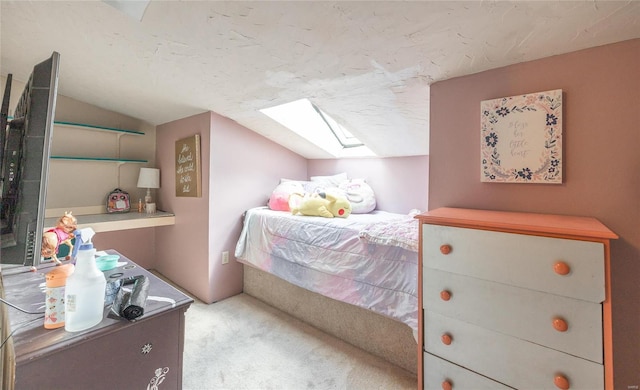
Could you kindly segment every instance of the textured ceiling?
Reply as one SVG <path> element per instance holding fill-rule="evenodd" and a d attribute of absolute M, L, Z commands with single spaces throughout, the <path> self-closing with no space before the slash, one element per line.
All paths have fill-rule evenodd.
<path fill-rule="evenodd" d="M 151 1 L 141 22 L 100 1 L 1 1 L 0 5 L 1 27 L 1 73 L 25 81 L 33 65 L 57 50 L 61 55 L 60 94 L 156 124 L 160 124 L 210 110 L 228 117 L 308 158 L 329 158 L 327 154 L 287 131 L 257 110 L 306 97 L 347 126 L 379 156 L 428 155 L 429 109 L 429 85 L 433 82 L 498 67 L 600 45 L 640 37 L 640 1 L 432 1 L 402 2 L 392 1 L 358 2 L 298 1 L 293 2 Z"/>

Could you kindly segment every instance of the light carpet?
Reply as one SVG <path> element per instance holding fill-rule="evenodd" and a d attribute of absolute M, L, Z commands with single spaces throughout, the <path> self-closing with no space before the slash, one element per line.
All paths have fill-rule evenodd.
<path fill-rule="evenodd" d="M 414 374 L 329 335 L 282 312 L 246 294 L 240 294 L 216 303 L 208 305 L 196 300 L 186 313 L 186 323 L 183 378 L 183 389 L 188 390 L 284 390 L 365 389 L 414 390 L 417 386 L 417 380 Z"/>

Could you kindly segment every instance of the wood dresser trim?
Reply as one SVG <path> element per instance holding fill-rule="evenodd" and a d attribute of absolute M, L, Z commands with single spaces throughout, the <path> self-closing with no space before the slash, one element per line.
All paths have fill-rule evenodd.
<path fill-rule="evenodd" d="M 424 386 L 424 325 L 423 320 L 424 316 L 423 301 L 423 259 L 423 229 L 424 223 L 421 219 L 419 222 L 419 236 L 418 257 L 418 336 L 417 351 L 418 357 L 417 362 L 418 366 L 417 368 L 418 390 L 423 390 Z"/>
<path fill-rule="evenodd" d="M 495 211 L 470 209 L 448 208 L 440 208 L 415 216 L 422 223 L 488 230 L 492 230 L 515 233 L 538 234 L 552 237 L 580 239 L 618 239 L 617 235 L 607 228 L 595 218 L 544 214 Z"/>

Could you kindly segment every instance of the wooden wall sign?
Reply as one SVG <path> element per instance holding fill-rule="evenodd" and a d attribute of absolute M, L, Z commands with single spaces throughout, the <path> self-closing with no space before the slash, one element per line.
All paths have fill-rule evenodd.
<path fill-rule="evenodd" d="M 481 103 L 481 182 L 516 183 L 537 183 L 562 184 L 562 90 L 547 91 L 483 101 Z"/>
<path fill-rule="evenodd" d="M 176 197 L 201 197 L 201 182 L 200 159 L 200 136 L 197 134 L 192 136 L 176 141 L 175 152 L 176 159 L 175 163 L 176 181 Z"/>

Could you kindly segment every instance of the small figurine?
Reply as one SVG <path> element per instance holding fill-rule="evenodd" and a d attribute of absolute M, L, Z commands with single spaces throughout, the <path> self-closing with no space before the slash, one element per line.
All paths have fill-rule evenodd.
<path fill-rule="evenodd" d="M 71 254 L 73 249 L 73 245 L 71 241 L 77 228 L 77 219 L 72 214 L 72 212 L 65 212 L 63 216 L 59 218 L 55 228 L 48 230 L 43 233 L 42 240 L 41 255 L 46 258 L 49 257 L 53 259 L 57 266 L 62 262 L 57 258 L 60 244 L 66 244 L 69 248 L 69 254 L 64 258 L 68 261 L 71 257 Z"/>

